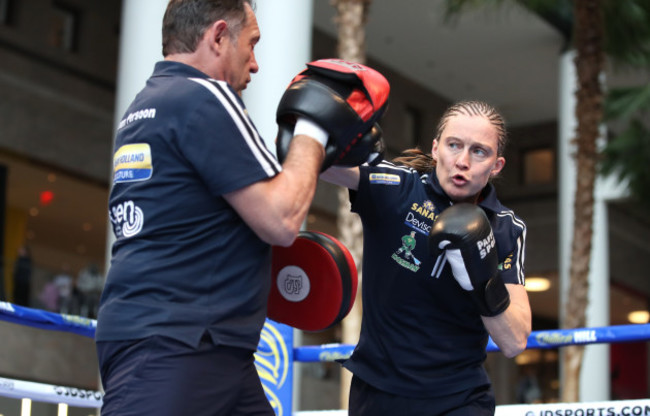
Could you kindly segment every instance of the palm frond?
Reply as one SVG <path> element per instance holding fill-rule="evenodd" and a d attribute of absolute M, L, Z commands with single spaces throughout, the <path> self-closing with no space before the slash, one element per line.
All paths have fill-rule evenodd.
<path fill-rule="evenodd" d="M 605 120 L 614 120 L 619 119 L 626 120 L 641 112 L 650 112 L 650 84 L 631 87 L 612 89 L 607 93 L 604 108 Z"/>
<path fill-rule="evenodd" d="M 650 162 L 650 132 L 639 119 L 634 119 L 627 129 L 607 144 L 603 151 L 603 157 L 600 168 L 600 173 L 604 175 L 616 174 L 620 181 L 627 180 L 632 196 L 649 209 L 650 206 Z"/>
<path fill-rule="evenodd" d="M 604 10 L 606 34 L 605 51 L 615 65 L 641 68 L 650 66 L 650 0 L 607 0 L 602 3 Z"/>

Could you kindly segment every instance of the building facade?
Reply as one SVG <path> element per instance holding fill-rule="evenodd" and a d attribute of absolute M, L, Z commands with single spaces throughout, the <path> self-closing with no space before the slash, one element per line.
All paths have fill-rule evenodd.
<path fill-rule="evenodd" d="M 29 306 L 49 310 L 47 287 L 63 274 L 73 281 L 92 264 L 104 273 L 109 247 L 107 204 L 118 91 L 118 65 L 123 21 L 123 5 L 132 0 L 0 0 L 0 201 L 4 214 L 1 236 L 3 299 L 15 301 L 13 275 L 20 246 L 28 246 L 31 258 L 31 286 Z M 548 291 L 530 293 L 535 330 L 558 328 L 560 307 L 559 254 L 559 191 L 563 178 L 559 177 L 558 112 L 556 116 L 511 124 L 506 168 L 496 183 L 502 201 L 528 223 L 528 237 L 526 263 L 527 277 L 543 276 L 552 282 Z M 629 324 L 628 312 L 648 310 L 650 256 L 647 239 L 650 224 L 639 208 L 622 198 L 607 203 L 608 298 L 609 324 Z M 472 96 L 450 96 L 429 87 L 410 76 L 408 62 L 386 62 L 385 57 L 368 53 L 368 64 L 382 72 L 391 83 L 390 107 L 382 123 L 389 158 L 414 145 L 429 151 L 437 119 L 449 103 L 463 98 L 485 98 L 475 89 Z M 53 358 L 34 366 L 35 360 L 3 360 L 0 376 L 93 389 L 99 388 L 91 343 L 74 341 L 74 336 L 56 335 L 50 343 L 30 330 L 2 323 L 3 331 L 18 334 L 2 347 L 2 355 L 9 358 L 18 351 L 35 352 L 38 348 L 57 349 L 63 358 L 71 348 L 87 351 L 67 367 Z M 500 403 L 516 403 L 520 398 L 513 387 L 532 373 L 537 375 L 540 388 L 538 400 L 552 401 L 558 398 L 558 351 L 529 351 L 512 361 L 491 353 L 488 363 Z M 611 398 L 636 398 L 648 396 L 647 343 L 612 345 L 610 351 Z M 304 386 L 298 408 L 306 409 L 338 407 L 338 366 L 330 364 L 302 364 Z M 336 235 L 337 188 L 321 183 L 306 227 Z M 336 38 L 316 23 L 311 29 L 311 59 L 336 56 Z M 321 334 L 304 334 L 303 344 L 335 342 L 341 337 L 336 329 Z M 65 312 L 82 313 L 81 305 L 74 304 Z M 311 388 L 330 392 L 326 395 L 309 393 Z M 440 42 L 454 42 L 453 29 L 449 29 L 450 37 Z M 630 361 L 631 353 L 639 354 L 635 365 Z M 261 31 L 273 30 L 263 24 L 260 15 Z M 264 22 L 281 20 L 277 14 Z M 400 31 L 392 31 L 391 37 L 400 37 Z M 322 14 L 322 4 L 313 11 Z M 315 16 L 316 22 L 330 17 Z M 420 53 L 415 44 L 411 53 Z"/>

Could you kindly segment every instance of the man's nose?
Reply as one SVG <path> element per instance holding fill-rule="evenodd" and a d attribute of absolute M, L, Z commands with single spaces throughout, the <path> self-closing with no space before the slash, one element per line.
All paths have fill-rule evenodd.
<path fill-rule="evenodd" d="M 250 72 L 253 73 L 257 73 L 259 69 L 259 66 L 256 59 L 255 55 L 253 53 L 252 58 L 252 60 L 250 68 Z"/>

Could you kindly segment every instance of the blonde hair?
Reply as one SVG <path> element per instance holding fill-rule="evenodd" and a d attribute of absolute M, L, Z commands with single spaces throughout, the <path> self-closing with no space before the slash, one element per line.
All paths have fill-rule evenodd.
<path fill-rule="evenodd" d="M 489 120 L 496 131 L 498 136 L 497 153 L 498 157 L 503 155 L 507 141 L 507 133 L 505 121 L 501 114 L 492 106 L 482 101 L 470 100 L 465 101 L 460 101 L 448 107 L 441 117 L 436 129 L 434 140 L 439 140 L 450 118 L 458 115 L 481 116 Z M 417 147 L 403 151 L 398 157 L 393 159 L 394 163 L 410 167 L 422 174 L 431 172 L 435 167 L 435 162 L 430 154 L 425 153 Z"/>

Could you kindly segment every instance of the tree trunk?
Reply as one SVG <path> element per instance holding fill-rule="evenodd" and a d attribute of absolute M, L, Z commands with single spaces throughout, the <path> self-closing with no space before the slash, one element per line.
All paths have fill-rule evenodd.
<path fill-rule="evenodd" d="M 345 187 L 338 190 L 338 196 L 339 202 L 337 224 L 341 241 L 350 251 L 357 266 L 358 278 L 358 288 L 354 304 L 349 314 L 341 323 L 342 333 L 341 339 L 342 343 L 355 345 L 359 340 L 362 316 L 362 298 L 361 294 L 362 274 L 361 264 L 363 256 L 363 239 L 361 222 L 357 215 L 350 212 L 350 205 L 348 191 Z M 343 368 L 341 372 L 340 389 L 340 409 L 348 409 L 349 390 L 352 374 L 347 370 Z"/>
<path fill-rule="evenodd" d="M 602 6 L 599 0 L 574 0 L 574 30 L 576 55 L 575 59 L 578 81 L 576 112 L 577 124 L 576 146 L 577 180 L 574 207 L 574 223 L 570 271 L 570 286 L 563 316 L 562 328 L 586 327 L 586 309 L 588 304 L 589 276 L 589 268 L 592 248 L 594 193 L 598 157 L 597 140 L 603 113 L 603 96 L 600 79 L 604 64 L 603 45 L 603 26 Z M 580 400 L 580 373 L 585 346 L 573 346 L 563 349 L 563 377 L 561 397 L 562 402 L 576 402 Z"/>
<path fill-rule="evenodd" d="M 356 344 L 359 339 L 362 311 L 361 293 L 362 273 L 361 267 L 363 255 L 363 239 L 361 222 L 358 216 L 350 212 L 350 205 L 348 192 L 347 188 L 339 188 L 338 193 L 339 206 L 338 211 L 337 224 L 340 241 L 350 250 L 358 270 L 358 289 L 354 305 L 348 316 L 342 322 L 342 343 L 349 344 Z M 339 58 L 352 62 L 365 63 L 365 25 L 367 13 L 371 0 L 330 0 L 337 10 L 336 22 L 338 29 L 338 52 Z M 341 375 L 340 409 L 348 409 L 349 390 L 351 378 L 351 373 L 343 368 Z"/>

